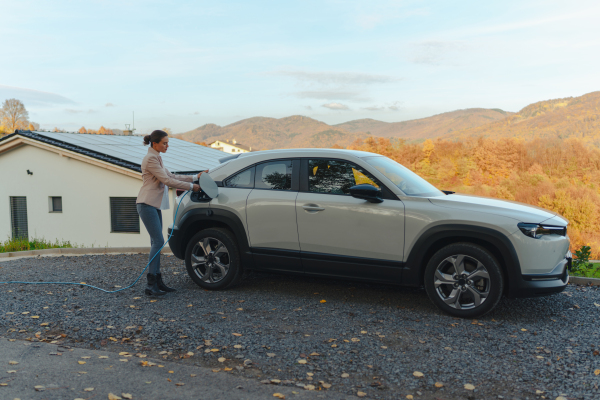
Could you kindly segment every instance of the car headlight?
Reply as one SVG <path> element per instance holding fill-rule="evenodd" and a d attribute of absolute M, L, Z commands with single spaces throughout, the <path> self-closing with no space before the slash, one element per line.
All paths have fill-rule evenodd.
<path fill-rule="evenodd" d="M 534 238 L 539 238 L 543 236 L 550 235 L 566 236 L 567 232 L 567 226 L 554 226 L 541 224 L 531 223 L 522 223 L 518 223 L 518 228 L 527 236 Z"/>

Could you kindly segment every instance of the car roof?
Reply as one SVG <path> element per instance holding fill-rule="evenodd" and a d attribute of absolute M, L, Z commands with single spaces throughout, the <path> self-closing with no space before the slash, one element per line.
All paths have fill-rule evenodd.
<path fill-rule="evenodd" d="M 220 160 L 223 164 L 210 170 L 210 175 L 216 180 L 222 180 L 230 174 L 253 164 L 273 159 L 286 158 L 311 157 L 324 157 L 341 158 L 350 160 L 353 158 L 361 158 L 371 156 L 381 156 L 378 154 L 364 151 L 340 149 L 312 148 L 298 148 L 296 149 L 281 149 L 258 151 L 238 154 L 223 158 Z"/>

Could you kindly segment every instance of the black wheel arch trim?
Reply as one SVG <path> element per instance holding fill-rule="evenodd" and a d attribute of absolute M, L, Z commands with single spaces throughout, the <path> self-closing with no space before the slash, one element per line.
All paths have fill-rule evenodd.
<path fill-rule="evenodd" d="M 402 281 L 404 285 L 415 286 L 422 286 L 424 271 L 429 258 L 433 255 L 434 251 L 448 244 L 462 242 L 469 242 L 482 245 L 493 253 L 501 264 L 505 274 L 506 282 L 506 296 L 515 298 L 523 281 L 519 259 L 514 246 L 505 234 L 490 228 L 465 224 L 443 224 L 430 228 L 421 235 L 409 253 L 403 270 Z"/>
<path fill-rule="evenodd" d="M 189 238 L 201 230 L 192 228 L 196 224 L 201 225 L 204 221 L 207 228 L 224 226 L 234 234 L 238 244 L 240 256 L 245 267 L 250 267 L 252 264 L 252 258 L 249 247 L 248 239 L 245 228 L 239 217 L 230 211 L 217 208 L 195 208 L 185 213 L 180 220 L 177 228 L 175 232 L 178 232 L 176 243 L 170 244 L 174 254 L 180 258 L 185 255 L 185 249 L 188 243 Z M 190 228 L 194 231 L 189 232 Z M 173 240 L 176 237 L 174 233 Z"/>

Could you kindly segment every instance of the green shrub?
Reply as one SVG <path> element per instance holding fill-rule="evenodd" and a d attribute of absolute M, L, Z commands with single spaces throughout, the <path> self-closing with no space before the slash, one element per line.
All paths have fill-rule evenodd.
<path fill-rule="evenodd" d="M 39 239 L 33 238 L 31 241 L 27 238 L 15 238 L 13 239 L 9 239 L 4 242 L 0 242 L 0 253 L 20 251 L 35 250 L 54 248 L 72 248 L 77 246 L 70 243 L 70 241 L 59 240 L 57 239 L 54 243 L 50 241 L 43 239 Z"/>
<path fill-rule="evenodd" d="M 600 278 L 600 264 L 595 264 L 588 262 L 591 254 L 591 246 L 582 246 L 579 250 L 575 251 L 576 258 L 573 259 L 572 266 L 572 275 L 577 276 L 592 278 Z"/>

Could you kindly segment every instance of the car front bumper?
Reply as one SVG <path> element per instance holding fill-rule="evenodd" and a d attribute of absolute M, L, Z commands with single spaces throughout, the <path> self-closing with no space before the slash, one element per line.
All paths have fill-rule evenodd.
<path fill-rule="evenodd" d="M 572 261 L 571 254 L 569 251 L 566 257 L 558 263 L 554 269 L 548 274 L 540 274 L 522 275 L 518 278 L 514 280 L 506 297 L 512 298 L 527 297 L 535 297 L 548 295 L 561 292 L 567 287 L 569 280 L 569 271 Z"/>

